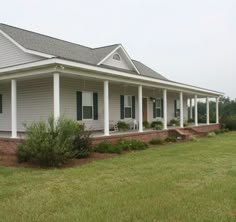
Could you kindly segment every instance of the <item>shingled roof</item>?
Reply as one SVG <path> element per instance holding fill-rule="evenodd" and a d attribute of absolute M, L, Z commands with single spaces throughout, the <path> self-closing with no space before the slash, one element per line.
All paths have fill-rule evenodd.
<path fill-rule="evenodd" d="M 51 55 L 57 57 L 65 59 L 84 63 L 93 65 L 97 65 L 99 61 L 100 61 L 106 56 L 119 46 L 119 44 L 109 45 L 111 46 L 105 46 L 97 48 L 92 48 L 62 40 L 52 37 L 26 30 L 4 24 L 0 24 L 0 29 L 15 41 L 19 44 L 26 49 L 35 51 Z M 132 60 L 135 66 L 139 71 L 141 75 L 147 76 L 158 79 L 167 80 L 165 77 L 150 68 L 142 63 L 136 60 Z"/>

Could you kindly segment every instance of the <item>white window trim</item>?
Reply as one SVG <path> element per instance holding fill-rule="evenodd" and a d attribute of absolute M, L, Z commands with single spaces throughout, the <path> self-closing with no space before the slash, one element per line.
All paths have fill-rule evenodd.
<path fill-rule="evenodd" d="M 83 106 L 84 108 L 84 103 L 83 99 L 82 100 L 82 121 L 89 121 L 93 120 L 94 113 L 93 98 L 93 92 L 91 91 L 82 91 L 82 98 L 83 98 L 83 92 L 84 93 L 91 93 L 92 95 L 92 118 L 90 119 L 86 119 L 88 118 L 84 119 L 84 113 Z"/>
<path fill-rule="evenodd" d="M 112 57 L 112 59 L 118 62 L 121 62 L 121 57 L 118 53 L 114 53 Z M 116 59 L 113 57 L 118 56 L 119 59 Z"/>
<path fill-rule="evenodd" d="M 132 99 L 132 95 L 124 95 L 124 119 L 127 120 L 131 120 L 132 118 L 132 110 L 133 112 L 132 106 L 133 108 Z M 125 109 L 126 107 L 129 108 L 131 108 L 131 117 L 130 118 L 126 118 L 125 115 Z M 125 105 L 125 97 L 127 97 L 130 96 L 131 98 L 131 106 L 126 106 Z"/>

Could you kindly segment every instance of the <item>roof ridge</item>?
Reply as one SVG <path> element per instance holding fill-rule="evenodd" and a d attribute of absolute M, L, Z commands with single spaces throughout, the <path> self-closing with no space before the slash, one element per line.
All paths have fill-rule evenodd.
<path fill-rule="evenodd" d="M 93 48 L 86 46 L 80 44 L 65 40 L 54 37 L 44 34 L 40 33 L 25 29 L 10 25 L 2 23 L 0 23 L 0 27 L 1 25 L 6 26 L 20 30 L 35 34 L 39 35 L 53 39 L 68 43 L 79 46 L 90 49 L 91 50 L 93 50 Z"/>
<path fill-rule="evenodd" d="M 113 44 L 99 47 L 93 48 L 90 49 L 94 50 L 104 48 L 105 48 L 117 45 L 117 46 L 122 44 L 118 43 L 117 44 Z"/>

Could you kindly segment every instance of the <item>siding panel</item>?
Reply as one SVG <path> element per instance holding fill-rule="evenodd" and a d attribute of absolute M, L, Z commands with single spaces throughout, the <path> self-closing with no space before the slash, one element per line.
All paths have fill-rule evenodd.
<path fill-rule="evenodd" d="M 24 52 L 16 46 L 13 43 L 0 33 L 0 68 L 5 67 L 31 62 L 36 61 L 43 59 L 41 57 L 30 54 Z"/>

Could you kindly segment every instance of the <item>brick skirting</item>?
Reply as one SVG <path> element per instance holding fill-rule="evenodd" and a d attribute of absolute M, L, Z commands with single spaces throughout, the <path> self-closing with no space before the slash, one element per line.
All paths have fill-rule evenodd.
<path fill-rule="evenodd" d="M 17 145 L 23 142 L 25 140 L 21 139 L 5 138 L 0 138 L 0 154 L 11 155 L 15 155 L 16 151 Z"/>
<path fill-rule="evenodd" d="M 197 132 L 207 132 L 215 130 L 220 129 L 220 124 L 212 124 L 208 125 L 202 125 L 196 126 L 190 127 Z"/>
<path fill-rule="evenodd" d="M 184 139 L 188 138 L 186 135 L 182 134 L 180 129 L 167 129 L 169 130 L 153 131 L 146 131 L 141 133 L 137 132 L 129 133 L 131 132 L 107 136 L 96 137 L 92 138 L 92 144 L 95 145 L 100 142 L 105 140 L 114 143 L 118 140 L 122 138 L 125 139 L 133 139 L 145 142 L 149 142 L 151 140 L 155 138 L 164 139 L 169 136 L 171 136 L 175 137 L 180 136 Z M 23 139 L 1 138 L 0 139 L 0 154 L 13 155 L 16 153 L 16 149 L 18 144 L 22 143 L 25 140 Z M 220 128 L 220 124 L 213 124 L 209 125 L 202 125 L 190 128 L 196 132 L 203 133 L 218 129 Z"/>

